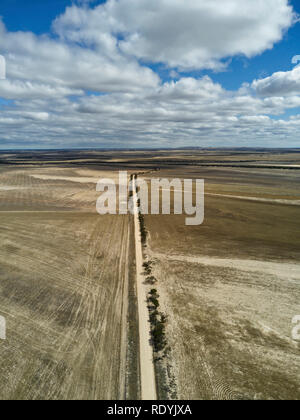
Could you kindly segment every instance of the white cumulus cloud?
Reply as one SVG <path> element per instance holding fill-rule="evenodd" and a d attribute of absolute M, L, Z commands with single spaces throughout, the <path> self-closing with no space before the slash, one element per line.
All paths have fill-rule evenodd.
<path fill-rule="evenodd" d="M 206 75 L 202 77 L 182 76 L 181 70 L 222 69 L 226 58 L 239 54 L 250 57 L 272 47 L 295 20 L 295 15 L 287 0 L 110 0 L 97 6 L 96 2 L 78 1 L 53 22 L 52 33 L 40 36 L 29 32 L 9 32 L 0 19 L 0 53 L 6 57 L 8 79 L 0 81 L 0 147 L 39 146 L 94 146 L 107 145 L 119 147 L 154 146 L 248 145 L 282 144 L 282 138 L 292 144 L 299 142 L 300 116 L 280 120 L 271 117 L 284 114 L 285 110 L 300 107 L 300 67 L 295 67 L 292 71 L 275 73 L 271 76 L 243 86 L 237 91 L 229 91 Z M 160 63 L 164 72 L 175 80 L 163 82 L 149 63 Z"/>
<path fill-rule="evenodd" d="M 123 53 L 150 62 L 162 62 L 171 67 L 177 67 L 181 69 L 222 68 L 222 58 L 240 54 L 251 57 L 270 48 L 278 41 L 282 39 L 284 31 L 290 27 L 297 18 L 287 0 L 176 0 L 109 0 L 104 4 L 93 9 L 81 8 L 74 6 L 67 9 L 66 13 L 57 19 L 54 24 L 55 31 L 63 38 L 96 46 L 102 50 L 119 47 Z"/>

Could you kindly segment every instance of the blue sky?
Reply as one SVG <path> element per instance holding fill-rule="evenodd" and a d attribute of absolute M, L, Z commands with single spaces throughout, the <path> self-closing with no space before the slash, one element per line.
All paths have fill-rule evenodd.
<path fill-rule="evenodd" d="M 17 147 L 97 147 L 220 146 L 300 147 L 299 135 L 300 125 L 300 70 L 291 58 L 299 54 L 300 25 L 297 21 L 300 10 L 300 2 L 283 0 L 227 0 L 212 0 L 209 6 L 202 0 L 197 5 L 191 0 L 154 0 L 150 3 L 145 0 L 74 1 L 66 0 L 1 0 L 2 32 L 0 44 L 0 54 L 6 58 L 7 76 L 5 81 L 0 81 L 0 148 Z"/>
<path fill-rule="evenodd" d="M 231 64 L 226 72 L 217 73 L 204 71 L 198 72 L 189 72 L 184 74 L 198 77 L 204 74 L 208 74 L 217 82 L 221 83 L 226 89 L 238 89 L 245 80 L 250 83 L 253 79 L 268 76 L 277 71 L 286 71 L 292 69 L 291 59 L 299 49 L 300 33 L 300 25 L 295 25 L 287 32 L 281 41 L 277 43 L 272 50 L 264 52 L 256 57 L 249 59 L 242 56 L 238 57 L 233 57 Z M 71 0 L 28 0 L 24 1 L 16 0 L 1 0 L 1 4 L 0 13 L 6 26 L 9 31 L 31 31 L 37 34 L 51 33 L 51 25 L 54 19 L 65 11 L 66 7 L 78 2 Z M 161 74 L 164 79 L 168 79 L 167 71 L 163 71 L 163 65 L 154 67 Z M 293 6 L 295 11 L 300 14 L 300 1 L 294 0 L 290 2 Z M 106 1 L 95 1 L 90 4 L 93 7 Z"/>

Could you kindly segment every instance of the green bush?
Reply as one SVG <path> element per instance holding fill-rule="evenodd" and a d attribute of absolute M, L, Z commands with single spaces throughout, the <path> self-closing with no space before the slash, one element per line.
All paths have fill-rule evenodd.
<path fill-rule="evenodd" d="M 151 295 L 155 295 L 156 297 L 157 293 L 157 289 L 151 289 L 150 293 Z"/>
<path fill-rule="evenodd" d="M 156 308 L 158 308 L 160 305 L 158 299 L 155 297 L 151 296 L 150 298 L 149 296 L 149 302 Z"/>
<path fill-rule="evenodd" d="M 148 299 L 148 306 L 150 314 L 151 332 L 153 346 L 155 351 L 158 352 L 162 351 L 166 347 L 167 343 L 166 339 L 165 326 L 167 319 L 166 315 L 158 311 L 160 305 L 158 301 L 159 297 L 157 289 L 153 289 L 149 292 Z"/>
<path fill-rule="evenodd" d="M 161 319 L 159 320 L 156 316 L 156 321 L 154 326 L 153 327 L 152 332 L 152 336 L 154 348 L 156 352 L 162 351 L 165 347 L 167 343 L 166 341 L 165 328 L 165 324 Z"/>
<path fill-rule="evenodd" d="M 146 282 L 151 285 L 154 285 L 157 281 L 155 277 L 154 276 L 150 276 L 146 278 Z"/>

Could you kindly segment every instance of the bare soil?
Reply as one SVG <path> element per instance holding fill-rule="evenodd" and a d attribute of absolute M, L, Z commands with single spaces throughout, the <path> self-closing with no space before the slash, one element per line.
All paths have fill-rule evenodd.
<path fill-rule="evenodd" d="M 7 321 L 7 341 L 0 341 L 0 398 L 23 400 L 41 399 L 45 400 L 70 399 L 122 399 L 126 396 L 128 384 L 132 381 L 128 367 L 128 285 L 129 267 L 133 257 L 129 250 L 131 240 L 129 216 L 99 216 L 95 210 L 96 193 L 94 184 L 79 181 L 77 172 L 58 168 L 44 169 L 11 168 L 7 171 L 1 170 L 0 177 L 0 313 Z M 131 387 L 131 399 L 138 395 L 139 389 Z"/>

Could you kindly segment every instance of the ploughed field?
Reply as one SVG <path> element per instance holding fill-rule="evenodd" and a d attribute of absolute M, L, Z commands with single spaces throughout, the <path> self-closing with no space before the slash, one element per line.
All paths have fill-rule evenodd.
<path fill-rule="evenodd" d="M 299 172 L 290 170 L 242 168 L 198 168 L 189 166 L 158 171 L 155 176 L 169 178 L 204 178 L 206 182 L 205 209 L 205 220 L 202 226 L 185 226 L 185 215 L 149 215 L 144 218 L 149 234 L 147 254 L 153 263 L 153 274 L 157 279 L 161 307 L 168 316 L 167 335 L 171 351 L 167 358 L 175 374 L 179 399 L 300 399 L 300 343 L 292 339 L 292 318 L 300 313 L 300 203 Z"/>
<path fill-rule="evenodd" d="M 99 216 L 95 211 L 96 181 L 103 176 L 99 171 L 85 172 L 61 168 L 1 167 L 0 174 L 0 315 L 7 319 L 7 341 L 0 341 L 0 399 L 125 399 L 127 383 L 127 321 L 129 256 L 129 222 L 127 216 Z"/>

